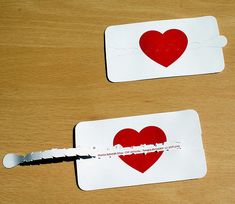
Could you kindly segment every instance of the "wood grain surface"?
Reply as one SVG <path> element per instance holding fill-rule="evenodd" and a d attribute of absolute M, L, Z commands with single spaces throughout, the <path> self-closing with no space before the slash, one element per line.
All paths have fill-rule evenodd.
<path fill-rule="evenodd" d="M 91 120 L 190 109 L 196 109 L 199 113 L 201 121 L 208 168 L 207 176 L 203 179 L 177 182 L 102 190 L 87 192 L 80 190 L 76 184 L 74 166 L 74 162 L 68 162 L 19 167 L 8 170 L 1 165 L 0 170 L 0 203 L 131 203 L 235 203 L 235 105 L 235 42 L 235 1 L 213 1 L 202 0 L 192 1 L 159 1 L 149 0 L 123 1 L 119 0 L 95 1 L 1 1 L 0 7 L 0 159 L 8 152 L 14 152 L 23 153 L 55 147 L 71 147 L 73 143 L 73 128 L 76 123 L 85 120 Z M 111 83 L 107 80 L 105 72 L 104 49 L 104 29 L 110 25 L 168 19 L 204 16 L 212 15 L 217 18 L 221 34 L 227 36 L 229 43 L 224 49 L 225 61 L 225 69 L 222 73 L 187 77 L 180 77 L 165 79 L 140 81 L 124 83 Z"/>

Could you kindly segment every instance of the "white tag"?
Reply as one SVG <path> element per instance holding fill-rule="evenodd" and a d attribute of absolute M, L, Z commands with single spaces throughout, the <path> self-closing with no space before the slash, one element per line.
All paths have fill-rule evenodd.
<path fill-rule="evenodd" d="M 168 145 L 168 149 L 161 151 L 144 154 L 128 155 L 123 156 L 107 157 L 100 159 L 98 157 L 91 159 L 80 159 L 76 161 L 77 169 L 77 179 L 79 187 L 84 190 L 91 190 L 116 187 L 155 183 L 165 182 L 189 179 L 200 178 L 205 176 L 207 170 L 205 157 L 202 143 L 200 122 L 197 112 L 193 110 L 183 110 L 185 111 L 171 112 L 121 118 L 84 122 L 79 123 L 75 129 L 75 137 L 76 147 L 82 146 L 87 147 L 105 148 L 109 147 L 111 148 L 115 145 L 120 145 L 124 147 L 129 147 L 143 145 L 159 144 L 160 146 L 165 144 L 178 144 L 180 148 L 176 148 Z"/>
<path fill-rule="evenodd" d="M 219 72 L 224 69 L 224 60 L 222 47 L 226 45 L 227 41 L 225 37 L 220 35 L 216 19 L 210 15 L 205 17 L 192 18 L 184 19 L 159 21 L 120 25 L 108 27 L 105 32 L 105 43 L 106 55 L 107 75 L 109 80 L 113 82 L 119 82 L 157 78 L 213 73 Z"/>

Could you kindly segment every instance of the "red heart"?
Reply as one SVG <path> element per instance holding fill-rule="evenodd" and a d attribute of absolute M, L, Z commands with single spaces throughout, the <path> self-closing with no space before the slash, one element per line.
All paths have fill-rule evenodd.
<path fill-rule="evenodd" d="M 142 144 L 146 144 L 146 145 L 150 144 L 163 143 L 167 141 L 166 136 L 164 132 L 160 128 L 153 126 L 148 126 L 141 130 L 139 133 L 135 130 L 129 128 L 119 131 L 114 138 L 113 145 L 115 145 L 119 144 L 123 147 L 127 147 L 138 146 Z M 154 152 L 146 154 L 142 154 L 119 156 L 124 162 L 133 168 L 142 173 L 143 173 L 148 169 L 159 159 L 163 152 L 164 151 L 160 151 L 158 152 Z"/>
<path fill-rule="evenodd" d="M 157 31 L 152 30 L 146 32 L 140 37 L 139 44 L 143 52 L 150 58 L 156 62 L 166 67 L 167 67 L 177 60 L 183 53 L 187 47 L 188 41 L 187 37 L 184 32 L 181 31 L 177 29 L 170 29 L 163 33 L 163 34 Z"/>

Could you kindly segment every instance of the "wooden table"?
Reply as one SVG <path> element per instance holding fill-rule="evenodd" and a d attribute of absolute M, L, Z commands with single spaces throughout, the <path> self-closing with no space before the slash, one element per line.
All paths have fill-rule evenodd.
<path fill-rule="evenodd" d="M 199 112 L 203 131 L 203 139 L 208 167 L 208 172 L 205 178 L 197 180 L 174 182 L 162 184 L 147 185 L 86 192 L 77 188 L 73 162 L 67 162 L 34 166 L 19 167 L 8 170 L 0 166 L 0 203 L 155 203 L 235 203 L 235 152 L 234 148 L 235 138 L 235 86 L 234 82 L 235 78 L 235 37 L 235 1 L 174 1 L 155 1 L 151 0 L 127 1 L 90 1 L 1 1 L 0 6 L 0 152 L 1 160 L 6 152 L 11 152 L 23 153 L 55 147 L 71 147 L 73 143 L 73 126 L 80 121 L 180 110 L 193 108 Z M 229 42 L 224 51 L 226 66 L 222 73 L 206 75 L 155 80 L 148 80 L 124 83 L 111 83 L 106 79 L 104 56 L 104 30 L 109 25 L 178 18 L 203 16 L 214 15 L 218 21 L 221 34 L 227 36 Z"/>

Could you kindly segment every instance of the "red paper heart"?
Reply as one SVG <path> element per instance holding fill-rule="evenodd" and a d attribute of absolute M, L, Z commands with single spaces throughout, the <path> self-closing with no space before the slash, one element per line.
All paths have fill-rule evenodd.
<path fill-rule="evenodd" d="M 153 126 L 148 126 L 143 129 L 138 133 L 136 130 L 127 128 L 122 130 L 118 132 L 114 138 L 113 145 L 115 145 L 119 144 L 123 147 L 127 147 L 138 146 L 142 144 L 146 144 L 146 145 L 166 142 L 166 136 L 164 132 L 160 128 Z M 154 152 L 146 154 L 127 155 L 123 156 L 119 156 L 122 160 L 123 161 L 130 166 L 140 172 L 143 173 L 153 165 L 161 156 L 163 152 L 164 151 L 160 151 L 158 152 Z"/>
<path fill-rule="evenodd" d="M 181 31 L 177 29 L 170 29 L 163 33 L 163 34 L 157 31 L 152 30 L 150 31 L 145 32 L 140 38 L 139 43 L 140 47 L 145 54 L 150 58 L 156 62 L 166 67 L 167 67 L 177 60 L 183 53 L 187 47 L 188 41 L 187 37 L 184 32 Z"/>

